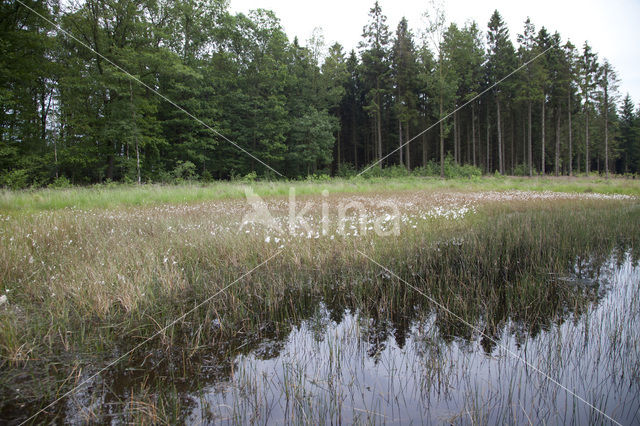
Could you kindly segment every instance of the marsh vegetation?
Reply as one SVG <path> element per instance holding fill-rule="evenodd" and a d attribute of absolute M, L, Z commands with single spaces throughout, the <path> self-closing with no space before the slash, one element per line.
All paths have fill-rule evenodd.
<path fill-rule="evenodd" d="M 0 290 L 8 299 L 0 308 L 0 418 L 6 421 L 130 422 L 163 423 L 182 421 L 225 423 L 271 422 L 315 423 L 322 421 L 370 423 L 425 422 L 469 423 L 610 422 L 639 422 L 640 339 L 639 272 L 640 207 L 635 198 L 618 194 L 515 191 L 461 191 L 455 188 L 414 187 L 387 191 L 379 187 L 357 193 L 337 192 L 321 195 L 323 184 L 315 183 L 298 197 L 299 209 L 310 204 L 304 216 L 309 228 L 270 230 L 245 220 L 249 207 L 244 199 L 231 197 L 208 201 L 53 208 L 4 209 L 0 223 Z M 289 212 L 286 198 L 268 193 L 262 198 L 276 221 L 283 224 Z M 382 236 L 373 228 L 380 217 L 398 221 L 398 234 Z M 340 206 L 360 202 L 340 222 Z M 322 232 L 324 207 L 330 216 L 326 232 Z M 586 400 L 588 405 L 557 385 L 554 380 Z M 72 389 L 72 393 L 50 407 L 46 406 Z M 34 197 L 38 194 L 9 194 L 4 197 Z M 125 354 L 124 359 L 107 369 L 101 369 Z M 381 268 L 359 251 L 389 269 Z"/>

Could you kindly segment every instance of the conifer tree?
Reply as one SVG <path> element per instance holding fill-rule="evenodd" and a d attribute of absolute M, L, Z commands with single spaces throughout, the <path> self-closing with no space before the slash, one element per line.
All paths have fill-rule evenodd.
<path fill-rule="evenodd" d="M 363 40 L 360 44 L 363 73 L 367 82 L 367 95 L 368 103 L 365 109 L 374 117 L 375 139 L 375 152 L 379 162 L 383 159 L 383 148 L 382 120 L 384 102 L 389 90 L 390 67 L 389 62 L 389 49 L 390 35 L 385 16 L 382 12 L 377 0 L 369 13 L 370 21 L 363 29 Z"/>
<path fill-rule="evenodd" d="M 497 9 L 492 15 L 488 24 L 487 41 L 487 64 L 488 84 L 492 85 L 497 83 L 515 69 L 516 65 L 515 51 L 509 37 L 509 31 Z M 504 174 L 503 142 L 502 129 L 502 117 L 501 110 L 502 104 L 506 101 L 513 82 L 505 80 L 495 86 L 492 92 L 495 100 L 497 117 L 496 120 L 496 125 L 498 137 L 498 168 L 501 174 Z"/>
<path fill-rule="evenodd" d="M 591 160 L 590 155 L 590 117 L 592 105 L 591 104 L 593 96 L 599 80 L 599 67 L 597 59 L 597 54 L 593 52 L 588 42 L 584 42 L 583 51 L 580 61 L 580 83 L 581 93 L 583 100 L 583 108 L 585 116 L 585 171 L 588 175 L 590 171 Z"/>
<path fill-rule="evenodd" d="M 543 97 L 543 91 L 540 84 L 544 79 L 540 77 L 543 71 L 540 63 L 533 59 L 540 54 L 539 47 L 535 40 L 535 27 L 528 17 L 525 23 L 523 33 L 518 35 L 519 49 L 518 53 L 521 64 L 527 64 L 526 68 L 521 73 L 517 81 L 518 87 L 518 99 L 526 103 L 528 127 L 527 134 L 527 155 L 529 176 L 533 176 L 533 171 L 532 110 L 532 103 L 539 100 Z"/>
<path fill-rule="evenodd" d="M 613 102 L 614 106 L 617 98 L 618 79 L 617 74 L 610 63 L 605 59 L 600 71 L 601 78 L 599 81 L 599 85 L 602 91 L 603 99 L 603 112 L 602 112 L 604 123 L 604 141 L 605 163 L 605 172 L 607 179 L 609 176 L 609 133 L 610 111 L 610 107 Z M 614 115 L 615 113 L 615 106 L 614 108 Z"/>
<path fill-rule="evenodd" d="M 398 25 L 394 42 L 392 53 L 392 68 L 396 99 L 396 112 L 398 119 L 398 126 L 399 146 L 401 147 L 403 143 L 403 129 L 405 134 L 404 139 L 405 141 L 409 140 L 410 130 L 410 125 L 417 117 L 417 83 L 418 67 L 416 57 L 415 47 L 412 34 L 408 27 L 407 19 L 403 18 Z M 405 153 L 404 158 L 404 163 L 409 170 L 411 168 L 410 143 L 404 146 Z M 399 163 L 403 165 L 403 150 L 399 148 Z"/>

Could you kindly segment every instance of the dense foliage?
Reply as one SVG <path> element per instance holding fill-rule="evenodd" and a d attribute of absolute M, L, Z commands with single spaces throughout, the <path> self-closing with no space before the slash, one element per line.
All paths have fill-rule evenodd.
<path fill-rule="evenodd" d="M 605 172 L 638 173 L 640 166 L 640 117 L 629 96 L 619 101 L 616 73 L 608 62 L 601 62 L 586 42 L 581 49 L 527 20 L 515 47 L 497 10 L 491 18 L 485 35 L 476 23 L 447 25 L 441 11 L 430 10 L 418 38 L 403 18 L 393 33 L 376 1 L 357 51 L 346 52 L 338 42 L 326 49 L 322 35 L 316 32 L 306 46 L 288 40 L 275 14 L 259 8 L 248 15 L 230 13 L 226 0 L 87 0 L 70 5 L 56 1 L 11 0 L 0 3 L 0 185 L 8 187 L 112 181 L 139 182 L 185 179 L 226 179 L 240 176 L 295 177 L 326 174 L 348 175 L 382 159 L 382 167 L 420 168 L 445 175 L 446 164 L 477 166 L 486 173 L 512 174 Z M 521 64 L 524 68 L 492 88 Z M 399 149 L 405 142 L 417 136 L 415 141 Z"/>

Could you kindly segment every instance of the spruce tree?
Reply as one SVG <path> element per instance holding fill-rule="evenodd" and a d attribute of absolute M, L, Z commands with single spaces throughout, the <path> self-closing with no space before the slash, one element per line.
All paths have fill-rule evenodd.
<path fill-rule="evenodd" d="M 487 40 L 487 53 L 488 57 L 487 62 L 488 84 L 492 85 L 496 84 L 492 91 L 496 105 L 496 125 L 498 137 L 498 168 L 501 174 L 504 174 L 502 118 L 501 109 L 503 104 L 508 99 L 510 91 L 512 87 L 512 80 L 506 81 L 498 82 L 516 68 L 516 60 L 514 47 L 510 40 L 508 28 L 497 10 L 492 15 L 488 23 Z"/>
<path fill-rule="evenodd" d="M 592 105 L 592 99 L 599 80 L 599 67 L 597 59 L 597 54 L 593 52 L 587 41 L 583 47 L 583 52 L 580 61 L 580 83 L 581 93 L 583 100 L 583 108 L 585 115 L 585 170 L 588 176 L 591 164 L 590 152 L 590 117 Z"/>
<path fill-rule="evenodd" d="M 386 17 L 382 12 L 377 0 L 369 13 L 370 21 L 363 29 L 363 40 L 360 44 L 363 71 L 367 84 L 367 96 L 368 102 L 366 109 L 374 119 L 375 137 L 375 150 L 378 161 L 382 161 L 383 153 L 383 145 L 382 122 L 384 99 L 389 94 L 389 79 L 390 75 L 389 52 L 390 33 L 386 21 Z"/>
<path fill-rule="evenodd" d="M 418 68 L 415 47 L 412 34 L 408 27 L 407 19 L 403 18 L 398 25 L 394 42 L 392 53 L 392 73 L 396 98 L 395 99 L 395 108 L 398 121 L 398 128 L 399 146 L 401 147 L 403 143 L 403 130 L 405 131 L 404 140 L 408 142 L 410 133 L 410 125 L 417 117 L 417 84 Z M 410 143 L 404 147 L 405 152 L 404 159 L 404 163 L 409 170 L 411 168 Z M 403 165 L 403 150 L 399 148 L 399 163 Z"/>

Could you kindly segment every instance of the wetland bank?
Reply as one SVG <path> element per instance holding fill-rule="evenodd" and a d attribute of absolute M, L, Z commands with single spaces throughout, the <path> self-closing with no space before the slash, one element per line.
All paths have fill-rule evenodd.
<path fill-rule="evenodd" d="M 332 191 L 322 196 L 323 183 L 299 195 L 298 202 L 312 204 L 304 215 L 309 229 L 268 228 L 245 220 L 251 207 L 238 197 L 145 205 L 126 202 L 114 207 L 76 203 L 82 207 L 35 207 L 24 213 L 5 208 L 0 221 L 0 276 L 6 301 L 1 307 L 0 419 L 4 422 L 197 423 L 541 423 L 640 423 L 640 337 L 639 207 L 636 197 L 616 194 L 528 191 L 489 187 L 472 191 L 423 185 L 385 190 L 382 185 L 362 191 Z M 284 225 L 290 216 L 287 197 L 256 189 L 276 222 Z M 374 226 L 397 223 L 397 235 L 379 235 Z M 362 207 L 339 218 L 340 206 L 355 201 Z M 323 202 L 327 207 L 329 225 L 324 228 Z"/>

